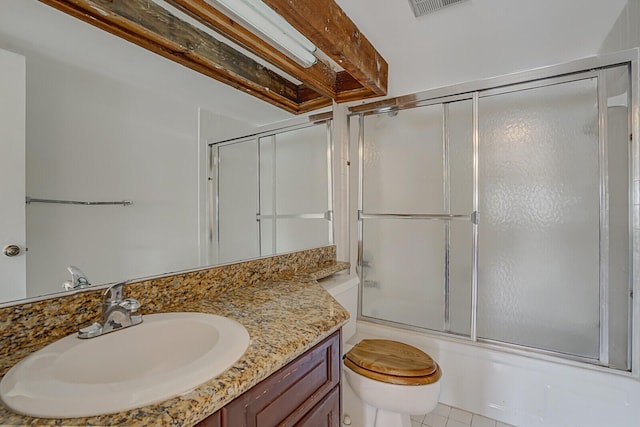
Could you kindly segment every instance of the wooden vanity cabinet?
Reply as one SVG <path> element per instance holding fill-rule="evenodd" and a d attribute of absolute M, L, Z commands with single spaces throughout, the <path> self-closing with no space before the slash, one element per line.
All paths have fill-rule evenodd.
<path fill-rule="evenodd" d="M 205 419 L 196 424 L 195 427 L 222 427 L 222 409 L 217 412 L 211 415 Z"/>
<path fill-rule="evenodd" d="M 227 405 L 219 411 L 197 424 L 197 427 L 272 427 L 277 426 L 340 427 L 340 330 L 329 337 Z"/>

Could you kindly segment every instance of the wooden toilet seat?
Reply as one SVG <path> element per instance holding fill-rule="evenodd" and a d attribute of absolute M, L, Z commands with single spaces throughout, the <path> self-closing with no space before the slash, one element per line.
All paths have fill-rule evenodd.
<path fill-rule="evenodd" d="M 355 372 L 368 378 L 387 383 L 403 385 L 425 385 L 437 382 L 442 374 L 438 365 L 429 355 L 414 347 L 406 344 L 390 340 L 366 339 L 354 346 L 344 357 L 344 364 Z"/>

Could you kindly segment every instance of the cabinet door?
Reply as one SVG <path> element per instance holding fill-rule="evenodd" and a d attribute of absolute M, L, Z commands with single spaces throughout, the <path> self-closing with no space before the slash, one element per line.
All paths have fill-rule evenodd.
<path fill-rule="evenodd" d="M 222 424 L 221 419 L 222 419 L 221 412 L 223 411 L 218 411 L 205 419 L 196 424 L 195 427 L 222 427 Z"/>
<path fill-rule="evenodd" d="M 340 334 L 336 333 L 233 401 L 224 408 L 223 424 L 227 427 L 258 427 L 295 426 L 307 414 L 322 401 L 327 394 L 339 385 L 340 373 Z"/>
<path fill-rule="evenodd" d="M 297 427 L 339 427 L 340 423 L 340 398 L 339 387 L 336 387 L 319 403 L 297 423 L 294 425 Z"/>

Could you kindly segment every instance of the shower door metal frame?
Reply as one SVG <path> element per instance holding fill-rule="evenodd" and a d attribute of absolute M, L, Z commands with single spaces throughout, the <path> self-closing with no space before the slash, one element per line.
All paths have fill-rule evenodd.
<path fill-rule="evenodd" d="M 471 332 L 469 337 L 402 324 L 403 328 L 461 339 L 476 345 L 482 345 L 528 355 L 533 354 L 588 364 L 596 369 L 604 369 L 608 371 L 640 378 L 640 298 L 633 298 L 640 293 L 640 249 L 635 242 L 640 242 L 640 153 L 637 135 L 640 135 L 640 113 L 638 92 L 640 84 L 640 48 L 629 50 L 503 76 L 436 89 L 414 94 L 352 107 L 349 116 L 359 116 L 358 151 L 358 246 L 357 271 L 361 282 L 358 309 L 358 319 L 397 327 L 398 323 L 362 315 L 363 273 L 364 268 L 362 256 L 363 240 L 363 220 L 374 217 L 381 218 L 426 219 L 442 220 L 467 219 L 443 215 L 366 214 L 363 210 L 364 169 L 363 165 L 364 145 L 364 116 L 435 104 L 443 104 L 452 99 L 473 99 L 473 211 L 470 218 L 473 224 L 472 248 Z M 477 338 L 478 220 L 478 165 L 479 128 L 478 107 L 480 97 L 531 87 L 538 87 L 592 77 L 598 78 L 598 105 L 600 190 L 600 251 L 604 250 L 605 258 L 600 253 L 600 352 L 598 360 L 519 345 Z M 629 168 L 629 207 L 630 301 L 629 356 L 630 371 L 608 368 L 609 333 L 607 296 L 608 290 L 608 274 L 602 263 L 608 260 L 608 213 L 603 213 L 602 206 L 608 204 L 606 169 L 607 163 L 606 142 L 607 117 L 606 109 L 607 101 L 605 88 L 606 78 L 603 69 L 627 65 L 630 79 L 629 129 L 630 139 Z"/>

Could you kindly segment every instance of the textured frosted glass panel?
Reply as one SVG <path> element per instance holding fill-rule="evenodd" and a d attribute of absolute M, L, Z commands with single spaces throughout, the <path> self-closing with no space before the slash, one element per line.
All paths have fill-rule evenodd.
<path fill-rule="evenodd" d="M 444 208 L 443 195 L 443 115 L 442 104 L 399 111 L 397 115 L 383 114 L 372 115 L 365 118 L 364 175 L 364 212 L 369 213 L 442 213 Z"/>
<path fill-rule="evenodd" d="M 598 136 L 589 130 L 598 122 L 596 80 L 592 79 L 480 98 L 480 220 L 478 330 L 480 337 L 597 359 L 599 351 L 599 212 Z"/>
<path fill-rule="evenodd" d="M 365 263 L 363 274 L 362 315 L 435 330 L 444 330 L 444 274 L 445 270 L 444 247 L 444 222 L 436 221 L 402 220 L 387 220 L 369 219 L 363 221 L 363 259 Z"/>
<path fill-rule="evenodd" d="M 629 237 L 629 119 L 629 101 L 628 72 L 627 67 L 616 67 L 606 71 L 608 100 L 607 104 L 607 127 L 609 203 L 609 283 L 609 343 L 610 349 L 609 364 L 619 369 L 628 369 L 629 329 L 629 322 L 631 306 L 630 292 Z"/>
<path fill-rule="evenodd" d="M 257 210 L 257 188 L 256 184 L 257 168 L 257 145 L 255 141 L 248 141 L 219 147 L 218 185 L 219 191 L 219 262 L 227 262 L 251 258 L 259 257 L 258 234 L 258 224 L 255 217 Z"/>
<path fill-rule="evenodd" d="M 450 317 L 450 332 L 470 336 L 471 309 L 472 258 L 472 226 L 471 222 L 463 222 L 455 221 L 450 223 L 450 254 L 449 261 Z"/>
<path fill-rule="evenodd" d="M 473 209 L 473 124 L 472 103 L 471 99 L 448 104 L 448 113 L 447 126 L 449 149 L 450 211 L 454 214 L 470 214 Z"/>
<path fill-rule="evenodd" d="M 321 213 L 328 210 L 328 178 L 329 174 L 327 162 L 327 128 L 324 124 L 282 133 L 276 135 L 276 150 L 275 154 L 276 164 L 276 186 L 277 208 L 278 214 L 313 213 Z"/>
<path fill-rule="evenodd" d="M 325 246 L 331 243 L 329 236 L 331 222 L 323 219 L 278 219 L 276 231 L 276 249 L 277 253 L 282 253 L 322 246 Z"/>
<path fill-rule="evenodd" d="M 450 212 L 454 214 L 470 214 L 473 208 L 473 125 L 472 104 L 471 99 L 447 104 L 447 130 L 449 150 L 449 184 Z M 470 336 L 471 302 L 472 264 L 472 222 L 451 221 L 449 225 L 449 278 L 450 306 L 449 310 L 450 326 L 450 332 Z"/>

